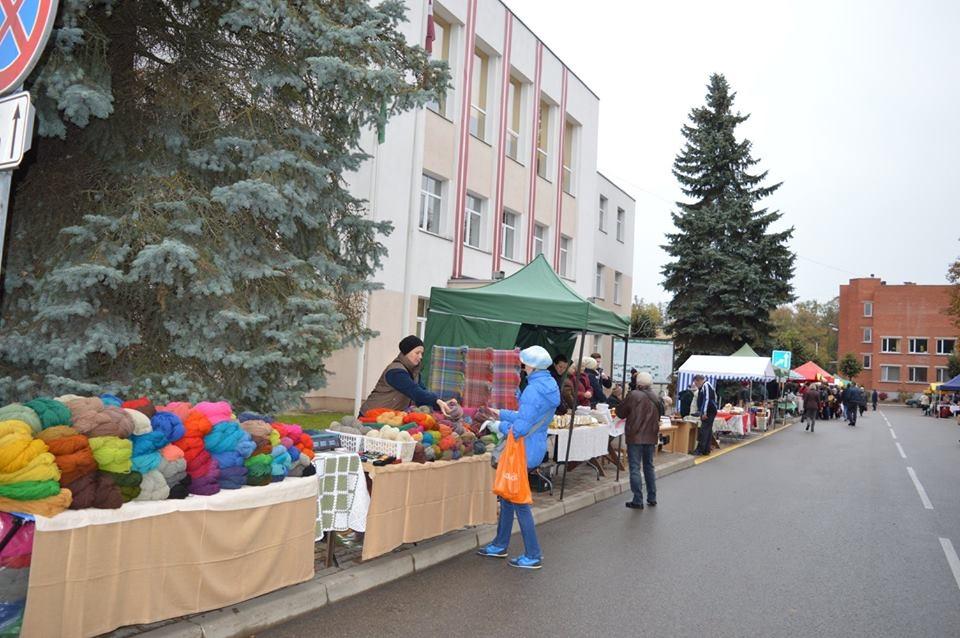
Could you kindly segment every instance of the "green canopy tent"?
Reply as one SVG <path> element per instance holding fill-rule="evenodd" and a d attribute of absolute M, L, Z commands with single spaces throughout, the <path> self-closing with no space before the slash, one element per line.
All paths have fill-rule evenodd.
<path fill-rule="evenodd" d="M 752 348 L 748 343 L 744 343 L 739 349 L 730 356 L 737 357 L 760 357 Z"/>
<path fill-rule="evenodd" d="M 461 346 L 505 349 L 542 345 L 554 356 L 560 353 L 570 356 L 577 336 L 581 337 L 579 362 L 582 357 L 586 334 L 614 335 L 629 342 L 630 318 L 619 315 L 586 300 L 560 279 L 543 256 L 539 256 L 510 277 L 481 287 L 464 289 L 432 288 L 424 340 L 427 359 L 431 356 L 433 346 Z M 429 375 L 429 359 L 424 363 L 424 374 Z M 624 380 L 626 384 L 626 352 L 625 348 Z M 567 458 L 572 436 L 568 438 Z"/>

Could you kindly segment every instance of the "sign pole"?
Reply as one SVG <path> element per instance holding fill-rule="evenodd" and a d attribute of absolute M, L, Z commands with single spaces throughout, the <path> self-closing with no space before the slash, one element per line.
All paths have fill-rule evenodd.
<path fill-rule="evenodd" d="M 2 278 L 3 273 L 5 237 L 8 216 L 12 171 L 8 170 L 0 171 L 0 278 Z M 2 298 L 2 290 L 0 290 L 0 298 Z"/>

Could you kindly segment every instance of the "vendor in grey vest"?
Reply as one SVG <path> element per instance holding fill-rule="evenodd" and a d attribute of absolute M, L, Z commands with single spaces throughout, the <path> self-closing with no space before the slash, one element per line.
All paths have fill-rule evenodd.
<path fill-rule="evenodd" d="M 423 341 L 416 336 L 411 335 L 404 338 L 399 344 L 399 354 L 386 368 L 372 391 L 360 409 L 361 415 L 373 409 L 382 408 L 399 411 L 406 410 L 410 405 L 438 407 L 446 414 L 448 406 L 435 394 L 425 389 L 420 383 L 420 373 L 424 350 Z"/>

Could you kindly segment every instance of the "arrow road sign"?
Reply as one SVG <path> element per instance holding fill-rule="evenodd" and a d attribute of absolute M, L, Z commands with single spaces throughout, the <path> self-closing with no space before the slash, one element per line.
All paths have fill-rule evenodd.
<path fill-rule="evenodd" d="M 792 352 L 790 351 L 773 351 L 771 358 L 773 367 L 788 370 L 791 368 Z"/>
<path fill-rule="evenodd" d="M 0 170 L 5 170 L 17 167 L 21 162 L 26 151 L 30 149 L 33 129 L 34 113 L 29 92 L 20 92 L 0 99 Z"/>

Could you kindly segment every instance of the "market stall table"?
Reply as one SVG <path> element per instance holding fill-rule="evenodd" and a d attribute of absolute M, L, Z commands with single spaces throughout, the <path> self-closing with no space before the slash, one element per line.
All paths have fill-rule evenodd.
<path fill-rule="evenodd" d="M 489 454 L 465 457 L 455 461 L 438 461 L 424 464 L 414 463 L 403 463 L 378 467 L 364 463 L 364 469 L 372 480 L 371 499 L 363 545 L 362 560 L 367 560 L 386 553 L 405 543 L 416 542 L 469 526 L 495 523 L 497 519 L 497 501 L 493 491 L 494 472 Z"/>
<path fill-rule="evenodd" d="M 572 428 L 574 433 L 570 442 L 569 457 L 565 459 L 569 436 L 569 428 L 548 428 L 548 436 L 554 437 L 553 452 L 553 461 L 557 463 L 570 464 L 570 469 L 575 468 L 575 463 L 586 462 L 597 474 L 598 479 L 605 474 L 599 459 L 607 456 L 610 450 L 610 438 L 614 433 L 609 425 L 583 425 Z"/>
<path fill-rule="evenodd" d="M 264 486 L 222 491 L 212 496 L 191 496 L 183 500 L 126 503 L 120 510 L 70 510 L 51 518 L 37 517 L 26 610 L 22 632 L 23 636 L 55 636 L 66 638 L 93 636 L 127 625 L 146 624 L 232 605 L 310 579 L 314 573 L 314 544 L 318 481 L 312 477 L 288 479 Z"/>

